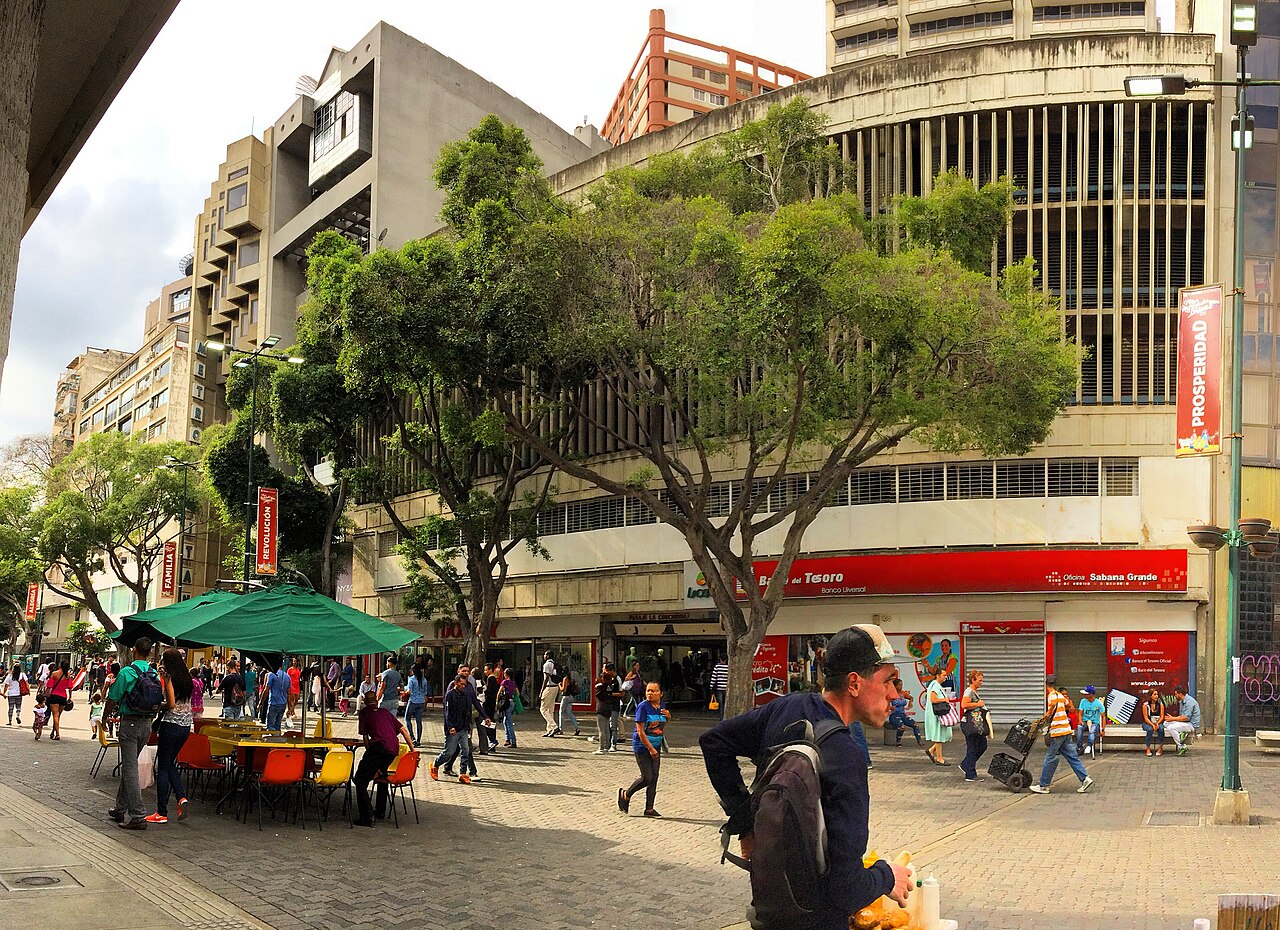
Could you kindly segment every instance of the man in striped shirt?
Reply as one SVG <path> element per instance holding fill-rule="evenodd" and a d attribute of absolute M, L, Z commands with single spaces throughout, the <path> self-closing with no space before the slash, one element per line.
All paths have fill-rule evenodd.
<path fill-rule="evenodd" d="M 724 708 L 729 672 L 728 666 L 723 656 L 719 656 L 711 674 L 710 685 L 719 707 L 720 720 L 724 718 Z"/>
<path fill-rule="evenodd" d="M 1089 777 L 1077 753 L 1073 738 L 1073 730 L 1068 715 L 1069 700 L 1066 695 L 1057 690 L 1055 676 L 1049 675 L 1046 680 L 1046 714 L 1041 720 L 1047 724 L 1048 747 L 1038 785 L 1031 785 L 1031 791 L 1038 794 L 1050 794 L 1050 785 L 1057 767 L 1059 756 L 1065 757 L 1070 767 L 1081 781 L 1076 793 L 1085 793 L 1093 783 L 1093 779 Z"/>

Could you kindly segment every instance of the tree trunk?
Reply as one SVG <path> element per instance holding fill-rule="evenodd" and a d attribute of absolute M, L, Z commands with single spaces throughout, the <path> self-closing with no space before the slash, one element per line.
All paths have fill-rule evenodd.
<path fill-rule="evenodd" d="M 491 573 L 487 574 L 481 573 L 479 578 L 473 586 L 472 602 L 470 606 L 470 623 L 466 629 L 466 660 L 472 668 L 482 668 L 486 660 L 491 631 L 496 620 L 498 593 Z"/>
<path fill-rule="evenodd" d="M 728 717 L 747 712 L 754 707 L 754 694 L 752 668 L 756 650 L 762 638 L 762 634 L 753 637 L 750 628 L 737 634 L 731 629 L 728 636 L 728 658 L 729 676 L 723 716 Z"/>
<path fill-rule="evenodd" d="M 0 57 L 0 377 L 8 350 L 18 261 L 28 199 L 29 177 L 27 169 L 38 49 L 46 0 L 0 0 L 0 47 L 5 51 Z"/>
<path fill-rule="evenodd" d="M 347 480 L 344 476 L 339 481 L 330 500 L 330 509 L 328 514 L 322 547 L 321 568 L 321 593 L 331 598 L 336 598 L 336 585 L 333 567 L 333 541 L 338 523 L 344 510 L 347 493 Z"/>

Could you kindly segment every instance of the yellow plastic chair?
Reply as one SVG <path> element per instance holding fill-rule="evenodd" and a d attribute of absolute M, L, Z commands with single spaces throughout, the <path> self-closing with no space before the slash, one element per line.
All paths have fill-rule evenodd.
<path fill-rule="evenodd" d="M 96 778 L 102 764 L 111 748 L 116 748 L 118 753 L 119 740 L 108 736 L 103 722 L 100 718 L 94 725 L 95 735 L 99 744 L 98 750 L 90 771 L 91 777 Z"/>
<path fill-rule="evenodd" d="M 320 769 L 315 778 L 304 782 L 305 793 L 315 797 L 317 812 L 321 831 L 323 827 L 323 822 L 328 816 L 330 803 L 333 795 L 340 789 L 345 789 L 343 808 L 344 813 L 352 809 L 351 798 L 351 781 L 354 765 L 354 751 L 334 751 L 327 753 Z M 352 826 L 349 815 L 349 827 Z"/>
<path fill-rule="evenodd" d="M 324 719 L 322 728 L 322 721 L 317 721 L 312 736 L 318 739 L 331 739 L 333 736 L 333 727 L 331 719 Z"/>
<path fill-rule="evenodd" d="M 389 776 L 394 774 L 401 759 L 411 751 L 405 743 L 400 743 L 399 746 L 397 756 L 388 766 L 386 771 Z"/>

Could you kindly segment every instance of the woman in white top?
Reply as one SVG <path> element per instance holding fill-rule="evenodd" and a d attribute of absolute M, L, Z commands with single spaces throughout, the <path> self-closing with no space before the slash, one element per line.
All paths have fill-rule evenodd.
<path fill-rule="evenodd" d="M 28 679 L 19 664 L 15 664 L 10 672 L 4 679 L 1 686 L 8 699 L 8 725 L 12 725 L 16 721 L 19 726 L 21 725 L 21 709 L 23 698 L 29 689 Z"/>
<path fill-rule="evenodd" d="M 177 797 L 177 819 L 182 820 L 186 815 L 187 800 L 176 760 L 190 733 L 194 718 L 192 706 L 193 680 L 180 651 L 174 647 L 165 650 L 161 660 L 161 668 L 165 697 L 161 707 L 163 713 L 157 735 L 156 783 L 157 811 L 144 819 L 150 824 L 167 824 L 169 820 L 167 807 L 171 790 Z"/>

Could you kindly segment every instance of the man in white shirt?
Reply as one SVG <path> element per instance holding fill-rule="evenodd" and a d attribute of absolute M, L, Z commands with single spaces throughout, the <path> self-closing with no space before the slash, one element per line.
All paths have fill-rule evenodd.
<path fill-rule="evenodd" d="M 543 737 L 552 737 L 561 732 L 557 724 L 555 713 L 555 709 L 559 701 L 559 683 L 556 666 L 551 650 L 544 653 L 544 662 L 542 666 L 542 686 L 540 694 L 540 711 L 547 724 L 547 731 Z"/>
<path fill-rule="evenodd" d="M 46 684 L 50 674 L 51 664 L 48 656 L 39 667 L 37 671 L 37 678 L 38 684 L 42 685 Z"/>

